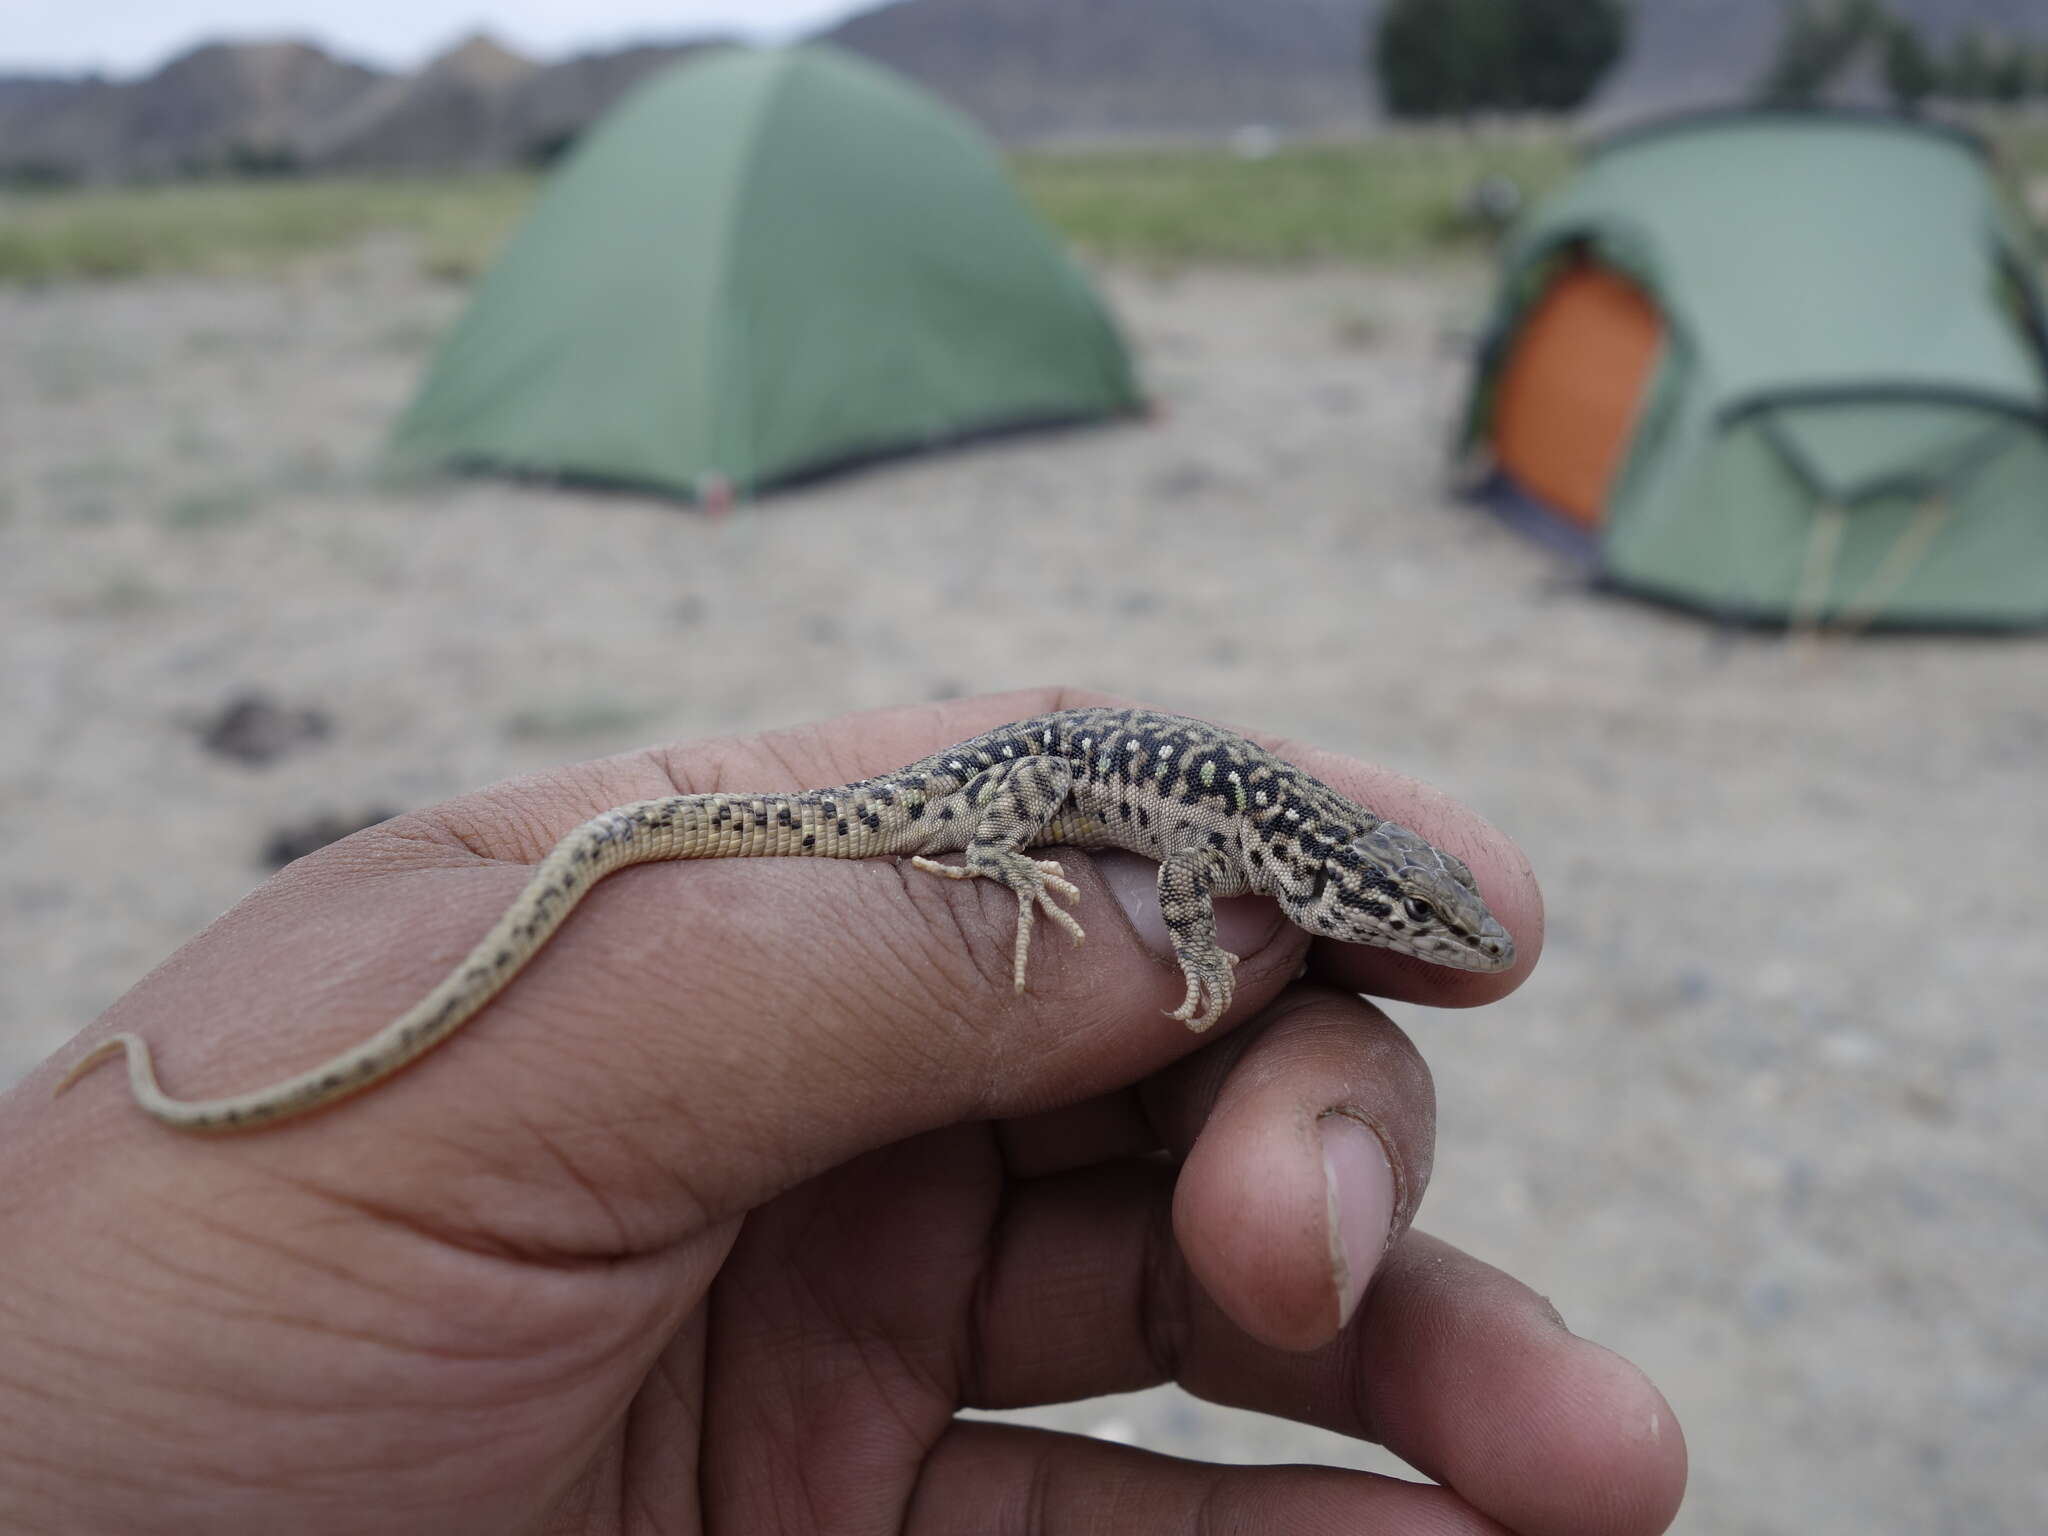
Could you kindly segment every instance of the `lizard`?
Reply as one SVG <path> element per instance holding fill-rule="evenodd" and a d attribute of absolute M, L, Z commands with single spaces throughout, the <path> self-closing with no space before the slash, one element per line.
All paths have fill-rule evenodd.
<path fill-rule="evenodd" d="M 296 1118 L 379 1083 L 450 1037 L 511 982 L 596 882 L 622 867 L 657 860 L 762 856 L 907 857 L 917 869 L 952 879 L 994 879 L 1018 898 L 1012 984 L 1023 993 L 1035 917 L 1042 914 L 1079 944 L 1085 931 L 1063 904 L 1080 899 L 1059 861 L 1031 857 L 1033 847 L 1122 848 L 1158 860 L 1158 903 L 1187 989 L 1172 1017 L 1203 1033 L 1229 1010 L 1238 958 L 1217 946 L 1214 898 L 1254 893 L 1273 897 L 1289 919 L 1312 935 L 1384 948 L 1454 968 L 1491 973 L 1513 965 L 1514 941 L 1488 908 L 1467 865 L 1235 732 L 1195 719 L 1138 709 L 1085 707 L 1007 724 L 876 778 L 798 793 L 684 793 L 622 805 L 587 820 L 556 843 L 487 936 L 417 1004 L 368 1039 L 303 1073 L 233 1097 L 180 1101 L 160 1089 L 146 1041 L 124 1032 L 96 1044 L 57 1085 L 59 1094 L 102 1061 L 125 1051 L 133 1099 L 172 1128 L 197 1132 L 241 1131 Z M 938 862 L 936 853 L 963 854 L 960 865 Z"/>

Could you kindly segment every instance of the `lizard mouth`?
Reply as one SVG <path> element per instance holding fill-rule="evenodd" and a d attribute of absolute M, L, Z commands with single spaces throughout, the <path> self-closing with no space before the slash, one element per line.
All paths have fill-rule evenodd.
<path fill-rule="evenodd" d="M 1376 946 L 1448 968 L 1479 973 L 1494 973 L 1510 969 L 1515 961 L 1516 950 L 1512 937 L 1497 920 L 1489 919 L 1486 926 L 1472 940 L 1439 937 L 1375 939 Z"/>

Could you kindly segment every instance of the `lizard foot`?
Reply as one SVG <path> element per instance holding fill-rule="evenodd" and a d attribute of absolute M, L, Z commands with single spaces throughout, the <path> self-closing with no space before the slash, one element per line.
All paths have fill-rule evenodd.
<path fill-rule="evenodd" d="M 1202 1033 L 1212 1026 L 1228 1011 L 1234 991 L 1234 968 L 1240 957 L 1229 952 L 1211 948 L 1206 954 L 1183 954 L 1180 958 L 1187 981 L 1187 993 L 1180 1007 L 1166 1015 L 1184 1022 L 1193 1033 Z"/>
<path fill-rule="evenodd" d="M 1022 854 L 1013 853 L 980 867 L 946 865 L 919 855 L 911 859 L 913 867 L 951 879 L 993 878 L 1008 886 L 1018 896 L 1019 910 L 1013 965 L 1014 988 L 1019 995 L 1026 990 L 1026 974 L 1034 918 L 1040 910 L 1068 933 L 1077 945 L 1086 937 L 1078 920 L 1054 899 L 1055 895 L 1071 903 L 1079 901 L 1079 889 L 1064 878 L 1063 867 L 1055 860 L 1033 860 Z"/>

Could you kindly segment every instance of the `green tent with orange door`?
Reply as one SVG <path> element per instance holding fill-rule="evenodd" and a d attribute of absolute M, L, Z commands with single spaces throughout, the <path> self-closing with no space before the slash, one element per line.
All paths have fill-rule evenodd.
<path fill-rule="evenodd" d="M 1998 185 L 1982 145 L 1959 131 L 1879 114 L 1775 111 L 1708 114 L 1652 125 L 1601 143 L 1568 185 L 1534 211 L 1507 251 L 1499 299 L 1465 423 L 1463 446 L 1492 500 L 1523 523 L 1586 552 L 1607 584 L 1736 619 L 1799 624 L 2001 627 L 2048 625 L 2048 334 L 2033 238 Z"/>

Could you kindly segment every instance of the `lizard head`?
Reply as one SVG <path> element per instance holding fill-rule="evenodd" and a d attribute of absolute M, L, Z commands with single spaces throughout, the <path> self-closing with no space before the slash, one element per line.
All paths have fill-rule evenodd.
<path fill-rule="evenodd" d="M 1282 882 L 1276 894 L 1291 921 L 1318 936 L 1381 947 L 1451 968 L 1484 972 L 1503 971 L 1514 963 L 1514 940 L 1487 908 L 1468 866 L 1399 824 L 1381 821 L 1329 846 L 1320 864 L 1310 866 L 1306 883 Z"/>

